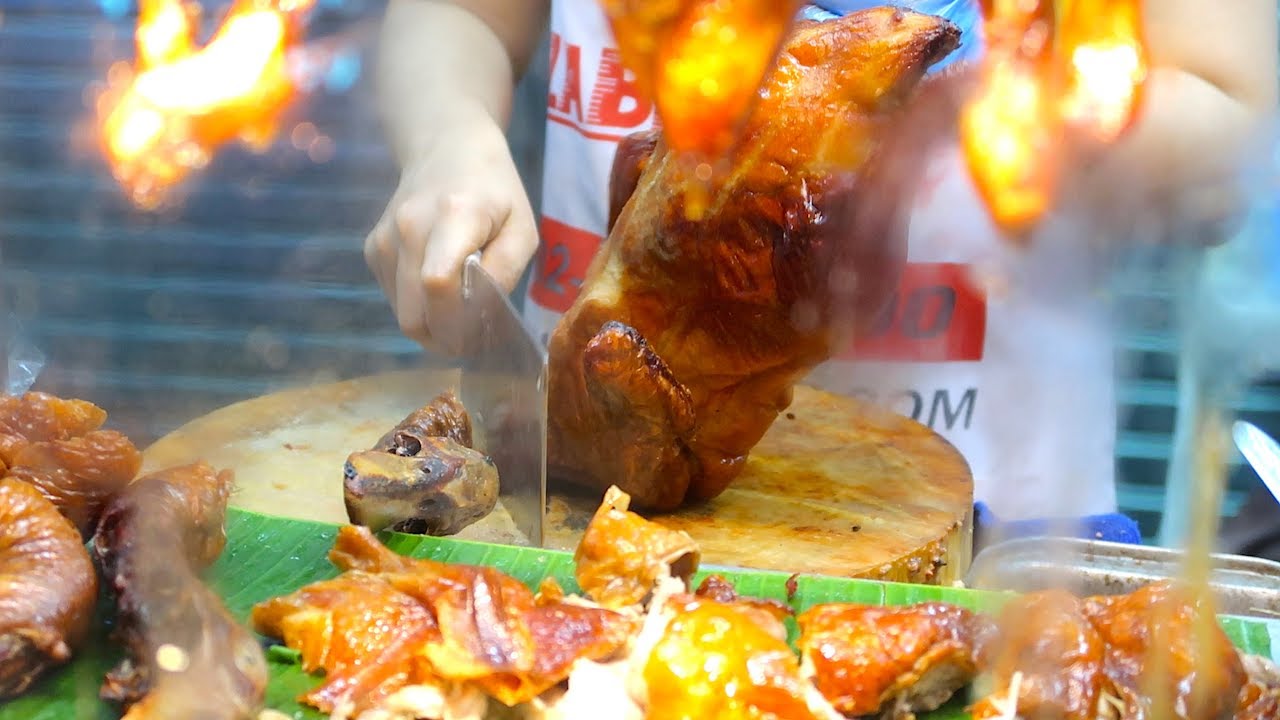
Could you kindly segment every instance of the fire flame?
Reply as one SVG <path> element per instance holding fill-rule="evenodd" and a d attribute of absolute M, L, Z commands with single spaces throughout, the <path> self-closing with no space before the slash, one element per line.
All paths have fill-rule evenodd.
<path fill-rule="evenodd" d="M 779 50 L 801 2 L 795 0 L 601 0 L 626 65 L 635 71 L 640 91 L 655 102 L 666 142 L 675 151 L 696 153 L 703 160 L 717 158 L 729 148 Z"/>
<path fill-rule="evenodd" d="M 1142 0 L 983 0 L 988 48 L 978 93 L 964 108 L 961 118 L 961 142 L 972 176 L 996 224 L 1015 233 L 1031 227 L 1047 210 L 1056 191 L 1064 136 L 1077 133 L 1102 144 L 1117 141 L 1134 120 L 1149 67 L 1142 32 Z"/>
<path fill-rule="evenodd" d="M 314 0 L 238 0 L 205 47 L 196 47 L 199 7 L 176 0 L 141 0 L 135 37 L 136 58 L 132 69 L 119 64 L 108 73 L 109 88 L 98 101 L 103 150 L 115 176 L 138 206 L 148 209 L 159 206 L 172 188 L 206 164 L 220 146 L 237 139 L 256 150 L 265 150 L 276 135 L 278 119 L 297 94 L 296 84 L 289 71 L 287 52 L 298 42 L 303 16 Z"/>

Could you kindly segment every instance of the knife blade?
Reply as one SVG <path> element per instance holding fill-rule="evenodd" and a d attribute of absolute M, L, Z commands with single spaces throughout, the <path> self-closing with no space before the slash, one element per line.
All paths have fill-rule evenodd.
<path fill-rule="evenodd" d="M 546 503 L 547 354 L 542 345 L 526 329 L 507 294 L 481 266 L 478 252 L 465 260 L 462 286 L 463 344 L 459 398 L 471 416 L 475 447 L 493 459 L 499 473 L 500 499 L 521 532 L 535 548 L 542 546 Z"/>
<path fill-rule="evenodd" d="M 1232 433 L 1234 441 L 1242 454 L 1254 469 L 1271 494 L 1280 502 L 1280 447 L 1273 438 L 1251 423 L 1244 421 L 1237 421 L 1233 424 Z"/>

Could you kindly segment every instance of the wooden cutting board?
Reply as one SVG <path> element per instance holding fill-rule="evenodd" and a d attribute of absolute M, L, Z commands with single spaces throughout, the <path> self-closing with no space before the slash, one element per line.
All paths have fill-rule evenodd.
<path fill-rule="evenodd" d="M 688 532 L 702 547 L 703 563 L 944 585 L 964 576 L 971 554 L 973 485 L 966 462 L 948 442 L 919 423 L 852 399 L 800 386 L 791 405 L 755 448 L 740 478 L 715 501 L 654 518 Z M 338 523 L 348 522 L 342 498 L 343 465 L 349 452 L 366 449 L 407 414 L 458 383 L 456 371 L 415 370 L 289 390 L 234 404 L 193 420 L 150 446 L 144 453 L 146 470 L 203 459 L 236 472 L 235 506 L 270 514 Z M 560 492 L 554 485 L 549 491 L 547 547 L 573 550 L 601 496 Z M 459 538 L 502 543 L 524 542 L 501 505 L 490 516 L 463 531 Z"/>

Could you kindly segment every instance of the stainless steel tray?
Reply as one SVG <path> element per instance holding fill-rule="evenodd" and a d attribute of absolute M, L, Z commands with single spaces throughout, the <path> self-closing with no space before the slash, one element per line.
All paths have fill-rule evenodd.
<path fill-rule="evenodd" d="M 1103 595 L 1127 593 L 1153 581 L 1178 577 L 1181 572 L 1184 553 L 1177 550 L 1071 538 L 1031 537 L 1006 541 L 987 547 L 975 557 L 964 580 L 966 586 L 981 589 L 1031 592 L 1052 588 L 1063 588 L 1081 595 Z M 1214 570 L 1211 581 L 1217 597 L 1220 613 L 1245 617 L 1280 619 L 1280 563 L 1242 556 L 1219 554 L 1213 556 Z"/>

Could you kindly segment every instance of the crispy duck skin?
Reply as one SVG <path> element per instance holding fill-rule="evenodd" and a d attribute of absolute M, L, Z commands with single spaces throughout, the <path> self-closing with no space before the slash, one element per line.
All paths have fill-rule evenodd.
<path fill-rule="evenodd" d="M 575 575 L 579 585 L 588 596 L 606 607 L 619 608 L 641 604 L 665 577 L 673 577 L 683 582 L 686 589 L 700 561 L 700 551 L 691 537 L 683 531 L 671 530 L 629 511 L 629 497 L 613 486 L 606 493 L 604 500 L 588 525 L 575 552 Z"/>
<path fill-rule="evenodd" d="M 426 663 L 413 661 L 418 646 L 439 637 L 439 629 L 427 608 L 413 598 L 394 589 L 379 575 L 354 572 L 303 587 L 294 593 L 260 603 L 252 611 L 254 629 L 267 636 L 280 639 L 286 646 L 299 650 L 304 671 L 324 670 L 324 682 L 299 699 L 327 714 L 344 707 L 352 708 L 352 717 L 379 707 L 393 694 L 407 685 L 427 684 L 439 681 Z"/>
<path fill-rule="evenodd" d="M 185 718 L 204 720 L 238 720 L 255 718 L 263 703 L 267 681 L 267 664 L 257 639 L 228 613 L 218 596 L 200 580 L 200 573 L 220 555 L 226 542 L 224 519 L 232 481 L 231 471 L 217 472 L 205 462 L 163 470 L 140 478 L 109 502 L 93 539 L 93 549 L 116 595 L 119 620 L 116 633 L 128 652 L 125 660 L 108 674 L 100 696 L 127 706 L 126 720 Z"/>
<path fill-rule="evenodd" d="M 849 717 L 883 714 L 889 717 L 909 717 L 911 713 L 936 709 L 976 676 L 979 657 L 992 630 L 988 620 L 958 606 L 941 603 L 924 603 L 900 608 L 838 603 L 815 606 L 797 617 L 801 633 L 799 645 L 806 669 L 820 692 L 835 708 Z"/>
<path fill-rule="evenodd" d="M 790 401 L 793 384 L 857 332 L 869 327 L 891 295 L 905 258 L 906 178 L 881 176 L 878 139 L 928 68 L 958 46 L 958 29 L 940 18 L 887 7 L 861 11 L 827 23 L 802 23 L 788 39 L 728 160 L 728 171 L 713 178 L 709 205 L 695 221 L 686 216 L 684 188 L 700 180 L 695 169 L 657 141 L 651 156 L 641 155 L 653 138 L 632 140 L 618 155 L 618 162 L 646 164 L 605 243 L 592 262 L 580 296 L 559 323 L 550 340 L 548 467 L 552 476 L 600 491 L 616 483 L 641 510 L 666 510 L 717 496 L 741 471 L 748 453 Z M 620 168 L 614 172 L 620 183 L 635 174 Z"/>
<path fill-rule="evenodd" d="M 260 631 L 302 651 L 305 664 L 326 669 L 326 684 L 305 698 L 323 710 L 348 700 L 367 710 L 408 685 L 438 683 L 470 685 L 508 707 L 528 701 L 564 680 L 578 659 L 606 660 L 622 650 L 636 628 L 636 618 L 582 602 L 567 602 L 554 593 L 538 596 L 523 584 L 493 568 L 456 565 L 402 557 L 381 544 L 365 527 L 345 526 L 340 531 L 329 559 L 344 572 L 339 578 L 310 585 L 287 597 L 261 603 L 254 611 L 254 624 Z M 382 616 L 393 622 L 370 622 Z"/>
<path fill-rule="evenodd" d="M 1027 595 L 1011 600 L 1002 610 L 998 620 L 999 640 L 988 645 L 990 652 L 983 662 L 992 676 L 994 687 L 992 694 L 976 703 L 970 712 L 975 720 L 1008 717 L 1007 708 L 1015 703 L 1020 717 L 1054 720 L 1095 720 L 1101 695 L 1105 687 L 1104 663 L 1106 650 L 1101 636 L 1085 613 L 1083 601 L 1067 592 L 1050 591 Z"/>
<path fill-rule="evenodd" d="M 86 638 L 97 595 L 97 576 L 92 561 L 76 528 L 36 489 L 20 480 L 6 478 L 0 481 L 0 698 L 7 698 L 22 693 L 47 670 L 68 661 Z"/>
<path fill-rule="evenodd" d="M 1209 612 L 1187 589 L 1167 583 L 1154 583 L 1125 595 L 1087 598 L 1084 604 L 1085 615 L 1092 620 L 1107 648 L 1105 671 L 1110 692 L 1122 700 L 1125 707 L 1120 720 L 1158 720 L 1155 713 L 1162 707 L 1172 714 L 1160 720 L 1226 720 L 1232 718 L 1247 678 L 1241 658 L 1229 638 L 1216 622 L 1208 623 L 1209 647 L 1197 648 L 1196 627 L 1200 613 Z M 1152 683 L 1151 675 L 1158 668 L 1164 668 L 1164 682 Z M 1152 697 L 1152 684 L 1162 696 Z"/>

